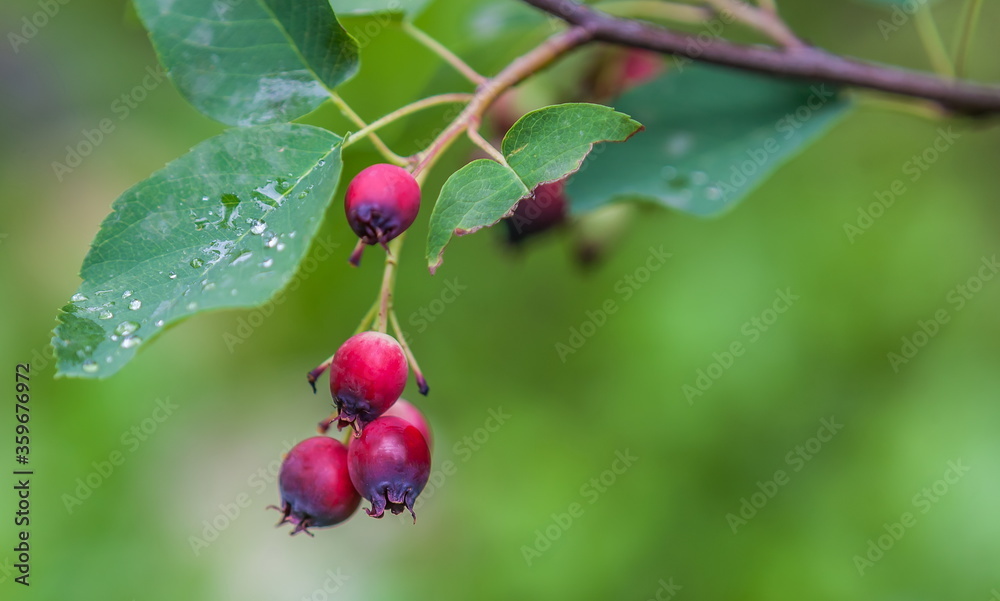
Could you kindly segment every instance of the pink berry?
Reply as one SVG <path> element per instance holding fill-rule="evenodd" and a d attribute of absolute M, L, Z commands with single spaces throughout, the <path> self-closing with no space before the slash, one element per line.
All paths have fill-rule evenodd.
<path fill-rule="evenodd" d="M 351 482 L 348 470 L 348 449 L 337 440 L 322 435 L 304 440 L 291 449 L 283 461 L 279 475 L 279 483 L 282 505 L 279 509 L 283 515 L 279 525 L 289 522 L 295 525 L 292 535 L 302 531 L 311 534 L 308 529 L 335 525 L 349 518 L 359 506 L 361 497 Z"/>
<path fill-rule="evenodd" d="M 432 438 L 429 423 L 419 409 L 409 402 L 400 397 L 382 416 L 400 417 L 418 429 L 425 439 L 429 448 L 432 448 Z"/>
<path fill-rule="evenodd" d="M 371 508 L 365 510 L 370 517 L 381 518 L 387 508 L 394 514 L 401 513 L 404 508 L 409 510 L 415 522 L 414 502 L 428 481 L 430 469 L 430 453 L 426 440 L 417 428 L 401 418 L 390 416 L 382 416 L 368 424 L 357 438 L 350 440 L 348 452 L 348 470 L 353 484 L 363 497 L 372 503 Z"/>
<path fill-rule="evenodd" d="M 354 177 L 348 186 L 345 195 L 345 209 L 349 225 L 361 240 L 350 258 L 351 264 L 358 265 L 364 245 L 379 244 L 383 246 L 403 232 L 414 222 L 420 206 L 420 188 L 413 176 L 403 168 L 388 164 L 377 164 L 364 169 Z"/>
<path fill-rule="evenodd" d="M 366 331 L 351 337 L 336 351 L 331 364 L 330 389 L 338 412 L 337 419 L 341 428 L 349 424 L 359 431 L 389 408 L 403 392 L 408 375 L 408 363 L 402 348 L 396 339 L 386 334 L 373 331 Z"/>

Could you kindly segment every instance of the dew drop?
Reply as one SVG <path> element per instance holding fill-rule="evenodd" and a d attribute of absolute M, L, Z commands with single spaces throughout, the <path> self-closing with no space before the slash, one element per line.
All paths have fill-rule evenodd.
<path fill-rule="evenodd" d="M 280 252 L 281 250 L 282 252 L 285 248 L 286 247 L 284 243 L 278 243 L 276 247 L 276 250 Z"/>
<path fill-rule="evenodd" d="M 196 309 L 197 307 L 197 303 L 192 301 L 186 305 L 187 310 L 192 311 Z"/>
<path fill-rule="evenodd" d="M 124 321 L 118 324 L 114 330 L 114 333 L 120 336 L 127 336 L 133 333 L 139 328 L 139 324 L 135 322 L 129 321 Z"/>
<path fill-rule="evenodd" d="M 139 336 L 130 336 L 123 339 L 120 345 L 121 347 L 126 349 L 133 348 L 141 344 L 142 340 Z"/>
<path fill-rule="evenodd" d="M 326 162 L 325 160 L 321 160 L 316 164 L 320 167 L 321 167 L 325 166 Z"/>
<path fill-rule="evenodd" d="M 235 258 L 231 261 L 231 265 L 235 265 L 244 262 L 248 260 L 252 257 L 252 252 L 247 250 L 242 250 L 244 251 L 239 252 Z"/>
<path fill-rule="evenodd" d="M 126 299 L 132 296 L 133 292 L 130 290 L 125 290 L 122 294 L 122 299 Z"/>
<path fill-rule="evenodd" d="M 102 320 L 113 319 L 114 315 L 111 311 L 105 310 L 100 313 L 98 317 Z"/>
<path fill-rule="evenodd" d="M 82 364 L 82 368 L 84 372 L 89 373 L 95 373 L 99 368 L 98 364 L 93 359 L 87 359 Z"/>
<path fill-rule="evenodd" d="M 209 201 L 210 199 L 210 197 L 208 196 L 202 196 L 201 199 L 203 201 Z"/>
<path fill-rule="evenodd" d="M 136 310 L 140 309 L 142 305 L 141 301 L 137 299 L 133 299 L 129 304 L 128 306 L 130 310 Z"/>
<path fill-rule="evenodd" d="M 158 327 L 162 327 L 163 326 L 165 322 L 161 319 L 162 320 L 158 320 L 153 324 Z"/>
<path fill-rule="evenodd" d="M 88 297 L 82 294 L 78 293 L 76 293 L 71 297 L 71 301 L 74 302 L 82 302 L 88 300 Z"/>
<path fill-rule="evenodd" d="M 170 272 L 168 276 L 169 279 L 175 279 L 177 278 L 177 274 L 174 272 Z"/>
<path fill-rule="evenodd" d="M 293 232 L 288 233 L 288 237 L 292 239 L 293 239 L 296 237 L 297 233 L 296 231 L 291 231 Z"/>
<path fill-rule="evenodd" d="M 258 220 L 250 220 L 251 225 L 250 232 L 254 235 L 261 235 L 265 231 L 266 227 L 266 223 L 262 221 Z"/>
<path fill-rule="evenodd" d="M 266 258 L 261 264 L 262 267 L 266 268 L 270 268 L 273 264 L 273 259 L 271 258 Z"/>
<path fill-rule="evenodd" d="M 278 240 L 277 236 L 273 236 L 267 240 L 265 244 L 266 248 L 273 248 L 278 244 Z"/>
<path fill-rule="evenodd" d="M 203 261 L 199 258 L 195 258 L 191 260 L 190 265 L 193 268 L 199 268 L 203 266 Z"/>
<path fill-rule="evenodd" d="M 202 289 L 206 292 L 209 291 L 213 290 L 216 286 L 216 284 L 211 282 L 209 282 L 204 284 Z"/>

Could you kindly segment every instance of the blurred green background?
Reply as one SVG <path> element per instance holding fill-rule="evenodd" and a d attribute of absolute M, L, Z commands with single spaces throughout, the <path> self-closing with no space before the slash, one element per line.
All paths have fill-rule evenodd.
<path fill-rule="evenodd" d="M 0 9 L 2 99 L 0 361 L 8 393 L 1 413 L 0 588 L 4 599 L 503 599 L 516 598 L 666 599 L 673 584 L 676 599 L 990 599 L 1000 587 L 999 441 L 1000 278 L 989 275 L 961 308 L 948 297 L 1000 251 L 998 192 L 999 131 L 989 123 L 935 122 L 864 105 L 722 219 L 705 221 L 666 211 L 647 211 L 603 264 L 587 274 L 574 267 L 565 237 L 554 236 L 511 255 L 491 231 L 453 242 L 438 276 L 428 276 L 422 257 L 426 210 L 403 253 L 396 305 L 433 390 L 427 399 L 408 388 L 435 430 L 434 466 L 455 465 L 425 491 L 415 527 L 399 516 L 375 522 L 362 514 L 311 539 L 274 529 L 277 459 L 328 413 L 329 397 L 311 394 L 303 375 L 348 337 L 378 289 L 376 261 L 355 272 L 345 262 L 353 241 L 336 198 L 321 234 L 342 245 L 241 344 L 229 349 L 223 339 L 254 311 L 217 312 L 189 320 L 144 350 L 123 372 L 107 381 L 54 380 L 48 342 L 57 311 L 78 286 L 77 270 L 110 204 L 122 191 L 222 128 L 193 111 L 168 82 L 154 89 L 76 169 L 58 182 L 51 167 L 133 87 L 156 62 L 146 36 L 124 1 L 70 2 L 15 54 L 5 37 L 41 6 L 33 0 L 7 0 Z M 462 90 L 458 81 L 424 50 L 390 26 L 363 49 L 363 72 L 343 89 L 343 96 L 370 120 L 429 91 Z M 805 38 L 834 50 L 918 68 L 926 66 L 912 22 L 883 39 L 876 22 L 886 14 L 850 3 L 788 2 L 785 16 Z M 512 4 L 437 0 L 417 23 L 488 71 L 532 40 L 492 36 Z M 14 584 L 13 395 L 15 363 L 32 362 L 31 587 Z M 986 2 L 969 66 L 974 78 L 1000 81 L 993 31 L 1000 25 L 1000 5 Z M 852 244 L 842 229 L 898 178 L 908 190 Z M 933 143 L 943 125 L 962 135 L 915 183 L 902 172 L 905 163 Z M 912 359 L 894 371 L 887 358 L 941 309 L 950 318 Z M 620 309 L 562 362 L 555 348 L 610 298 Z M 691 405 L 682 392 L 736 340 L 747 348 Z M 729 520 L 779 469 L 789 478 L 735 534 Z M 673 256 L 626 300 L 616 286 L 661 246 Z M 752 343 L 745 324 L 773 305 L 779 288 L 801 297 Z M 916 521 L 898 541 L 883 537 L 884 555 L 860 573 L 855 561 L 908 511 Z M 440 112 L 411 127 L 387 130 L 397 151 L 444 123 Z M 961 2 L 934 9 L 946 34 L 953 29 Z M 326 106 L 307 120 L 343 131 L 347 126 Z M 844 427 L 822 445 L 809 441 L 830 417 Z M 351 148 L 348 174 L 378 159 L 367 150 Z M 466 149 L 439 166 L 427 186 L 435 190 Z M 618 452 L 638 458 L 619 474 L 610 473 Z M 509 416 L 493 433 L 485 430 L 491 409 Z M 942 485 L 950 460 L 970 469 Z M 449 305 L 439 301 L 450 283 L 463 291 Z M 813 446 L 809 461 L 789 460 L 800 445 Z M 67 508 L 67 495 L 87 495 Z M 435 318 L 420 326 L 422 308 Z"/>

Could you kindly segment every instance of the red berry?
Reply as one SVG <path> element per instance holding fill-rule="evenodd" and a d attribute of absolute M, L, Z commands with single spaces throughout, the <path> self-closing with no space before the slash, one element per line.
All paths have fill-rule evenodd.
<path fill-rule="evenodd" d="M 345 209 L 349 225 L 361 240 L 351 257 L 351 263 L 357 265 L 364 245 L 386 244 L 407 229 L 415 220 L 420 206 L 420 188 L 413 176 L 403 168 L 388 164 L 377 164 L 364 169 L 354 177 L 348 186 L 345 195 Z"/>
<path fill-rule="evenodd" d="M 564 190 L 565 179 L 539 184 L 533 191 L 531 195 L 519 201 L 510 217 L 505 220 L 508 233 L 508 241 L 513 244 L 518 244 L 527 238 L 544 232 L 557 226 L 566 221 L 568 205 Z"/>
<path fill-rule="evenodd" d="M 336 351 L 331 364 L 330 388 L 338 413 L 339 428 L 351 424 L 358 432 L 367 424 L 383 413 L 397 400 L 404 390 L 408 374 L 407 360 L 400 344 L 392 336 L 374 331 L 366 331 L 351 337 Z"/>
<path fill-rule="evenodd" d="M 279 485 L 282 503 L 280 510 L 284 514 L 278 525 L 288 522 L 295 524 L 292 535 L 304 530 L 309 535 L 308 528 L 333 526 L 349 518 L 359 506 L 361 497 L 352 484 L 348 471 L 348 450 L 342 443 L 329 437 L 319 436 L 304 440 L 292 448 L 284 459 L 279 474 Z"/>
<path fill-rule="evenodd" d="M 400 398 L 386 411 L 382 415 L 387 416 L 398 417 L 406 421 L 418 429 L 425 439 L 429 449 L 432 448 L 432 438 L 428 421 L 418 408 L 404 399 Z"/>
<path fill-rule="evenodd" d="M 364 511 L 372 517 L 381 518 L 387 508 L 394 514 L 402 512 L 404 507 L 409 510 L 415 522 L 414 502 L 427 483 L 430 470 L 430 453 L 426 440 L 417 428 L 401 418 L 390 416 L 383 416 L 368 424 L 357 438 L 351 440 L 348 451 L 348 467 L 352 483 L 361 495 L 372 503 L 371 508 Z"/>

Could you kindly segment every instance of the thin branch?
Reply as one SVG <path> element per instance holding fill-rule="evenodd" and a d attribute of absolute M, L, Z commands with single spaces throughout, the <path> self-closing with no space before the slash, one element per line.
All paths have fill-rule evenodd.
<path fill-rule="evenodd" d="M 439 56 L 451 65 L 472 83 L 478 86 L 484 82 L 486 78 L 473 69 L 463 60 L 436 40 L 418 28 L 408 21 L 404 21 L 402 25 L 403 30 L 416 40 Z"/>
<path fill-rule="evenodd" d="M 709 5 L 721 16 L 730 15 L 736 20 L 768 37 L 781 46 L 789 49 L 793 49 L 805 46 L 776 13 L 759 9 L 741 0 L 704 0 L 705 4 Z"/>
<path fill-rule="evenodd" d="M 529 76 L 539 71 L 567 52 L 591 40 L 590 31 L 580 27 L 573 27 L 547 39 L 541 44 L 513 61 L 494 77 L 479 86 L 473 98 L 463 110 L 431 143 L 426 149 L 411 158 L 415 165 L 412 173 L 419 181 L 457 137 L 472 124 L 477 123 L 488 107 L 505 91 Z"/>
<path fill-rule="evenodd" d="M 466 132 L 471 141 L 474 143 L 494 160 L 502 165 L 507 166 L 507 162 L 502 153 L 498 150 L 478 132 L 477 128 L 469 127 Z"/>
<path fill-rule="evenodd" d="M 344 148 L 368 135 L 374 135 L 373 132 L 395 121 L 412 113 L 434 106 L 442 104 L 469 102 L 473 98 L 473 94 L 465 93 L 447 93 L 428 97 L 422 99 L 399 108 L 369 124 L 358 131 L 351 134 L 344 143 Z"/>
<path fill-rule="evenodd" d="M 922 44 L 929 59 L 933 70 L 939 75 L 951 79 L 955 76 L 954 69 L 936 23 L 929 7 L 925 5 L 918 10 L 915 16 L 916 28 Z"/>
<path fill-rule="evenodd" d="M 966 81 L 952 81 L 928 74 L 841 57 L 812 46 L 786 50 L 739 44 L 720 39 L 714 39 L 706 43 L 693 36 L 645 23 L 615 18 L 569 0 L 523 0 L 529 4 L 559 17 L 587 34 L 590 39 L 652 50 L 663 53 L 783 77 L 806 79 L 875 90 L 936 101 L 952 112 L 973 116 L 980 116 L 1000 113 L 1000 87 L 978 84 Z"/>
<path fill-rule="evenodd" d="M 335 92 L 330 92 L 331 99 L 337 107 L 340 112 L 357 126 L 363 129 L 367 126 L 364 120 Z M 391 151 L 385 143 L 376 135 L 371 134 L 371 141 L 386 160 L 397 165 L 402 166 L 407 164 L 406 159 Z"/>
<path fill-rule="evenodd" d="M 954 63 L 956 76 L 960 77 L 964 76 L 968 54 L 977 21 L 983 4 L 983 0 L 968 0 L 964 8 L 961 29 L 954 54 Z"/>

